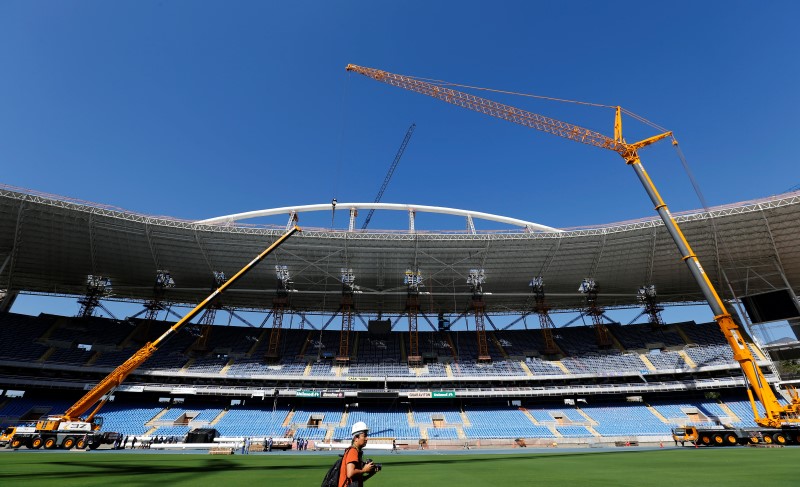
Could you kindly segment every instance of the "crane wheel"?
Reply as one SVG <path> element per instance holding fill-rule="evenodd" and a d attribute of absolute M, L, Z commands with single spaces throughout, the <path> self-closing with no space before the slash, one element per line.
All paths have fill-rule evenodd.
<path fill-rule="evenodd" d="M 44 440 L 44 448 L 47 449 L 52 449 L 56 448 L 57 444 L 56 438 L 51 437 Z"/>
<path fill-rule="evenodd" d="M 86 441 L 82 438 L 78 440 L 76 445 L 78 449 L 85 449 L 86 447 Z"/>
<path fill-rule="evenodd" d="M 715 446 L 723 446 L 724 444 L 724 439 L 722 435 L 720 434 L 715 434 L 713 437 L 713 441 Z"/>
<path fill-rule="evenodd" d="M 785 434 L 781 433 L 777 433 L 773 435 L 773 439 L 774 443 L 781 445 L 785 445 L 787 443 L 787 439 Z"/>
<path fill-rule="evenodd" d="M 752 436 L 749 438 L 749 442 L 752 444 L 758 444 L 759 442 L 759 438 L 756 436 Z"/>
<path fill-rule="evenodd" d="M 30 447 L 34 449 L 38 449 L 42 447 L 43 443 L 43 441 L 41 437 L 37 436 L 31 440 Z"/>
<path fill-rule="evenodd" d="M 68 437 L 67 437 L 63 440 L 62 445 L 63 448 L 68 450 L 73 448 L 74 447 L 76 442 L 74 437 L 70 436 Z"/>
<path fill-rule="evenodd" d="M 725 435 L 725 440 L 727 444 L 731 445 L 735 445 L 738 443 L 738 439 L 736 435 L 732 433 L 729 433 Z"/>
<path fill-rule="evenodd" d="M 773 443 L 773 439 L 772 437 L 768 435 L 764 435 L 763 440 L 763 442 L 767 444 L 771 444 Z"/>
<path fill-rule="evenodd" d="M 22 440 L 18 438 L 14 438 L 10 443 L 12 449 L 17 449 L 21 447 L 23 442 L 22 441 Z"/>
<path fill-rule="evenodd" d="M 700 439 L 700 443 L 706 446 L 710 446 L 712 444 L 712 440 L 710 436 L 706 435 L 702 435 Z"/>

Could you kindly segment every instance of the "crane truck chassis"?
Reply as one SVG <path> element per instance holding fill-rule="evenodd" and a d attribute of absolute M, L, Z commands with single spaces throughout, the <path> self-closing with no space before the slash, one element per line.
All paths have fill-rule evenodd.
<path fill-rule="evenodd" d="M 49 423 L 58 422 L 59 417 L 49 417 L 37 423 L 37 427 L 17 427 L 9 443 L 11 448 L 17 449 L 23 446 L 32 449 L 44 448 L 49 449 L 61 448 L 69 450 L 75 447 L 82 449 L 87 448 L 93 450 L 104 444 L 112 444 L 119 438 L 119 434 L 115 432 L 100 432 L 99 429 L 102 424 L 101 418 L 96 418 L 94 423 L 80 421 L 60 422 L 55 429 L 48 430 L 42 423 Z"/>
<path fill-rule="evenodd" d="M 686 426 L 684 427 L 673 428 L 672 433 L 673 440 L 683 446 L 687 443 L 696 446 L 718 446 L 755 445 L 759 444 L 770 445 L 800 444 L 800 429 L 791 427 L 777 428 L 759 428 L 709 427 Z"/>
<path fill-rule="evenodd" d="M 104 444 L 112 444 L 120 437 L 118 432 L 100 432 L 104 419 L 96 415 L 105 404 L 113 391 L 135 370 L 155 353 L 159 346 L 204 309 L 230 286 L 254 267 L 300 228 L 296 226 L 285 233 L 213 292 L 153 342 L 148 342 L 128 359 L 105 377 L 66 411 L 63 415 L 52 415 L 37 421 L 36 426 L 14 427 L 13 431 L 6 430 L 3 434 L 4 439 L 10 436 L 9 445 L 15 449 L 25 446 L 30 449 L 83 448 L 95 449 Z M 94 408 L 90 414 L 83 416 L 90 408 Z"/>

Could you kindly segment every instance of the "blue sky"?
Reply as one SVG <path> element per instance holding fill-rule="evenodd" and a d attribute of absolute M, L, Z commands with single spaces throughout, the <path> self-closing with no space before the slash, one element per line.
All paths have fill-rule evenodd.
<path fill-rule="evenodd" d="M 800 183 L 796 161 L 800 103 L 799 4 L 795 2 L 524 2 L 392 2 L 10 1 L 0 1 L 0 158 L 3 162 L 2 183 L 109 204 L 144 213 L 196 219 L 262 208 L 342 201 L 372 201 L 409 124 L 417 123 L 415 134 L 382 201 L 437 205 L 494 213 L 560 227 L 596 224 L 650 216 L 652 208 L 633 174 L 614 153 L 570 142 L 344 72 L 349 62 L 402 74 L 624 107 L 674 131 L 710 206 L 778 194 Z M 689 180 L 668 141 L 641 151 L 645 164 L 673 212 L 700 207 Z M 613 135 L 612 111 L 505 96 L 491 98 Z M 628 141 L 652 135 L 656 132 L 629 119 L 624 122 Z M 422 220 L 420 228 L 462 228 L 462 221 Z M 393 227 L 404 223 L 378 213 L 370 228 Z M 300 223 L 325 225 L 313 218 Z"/>

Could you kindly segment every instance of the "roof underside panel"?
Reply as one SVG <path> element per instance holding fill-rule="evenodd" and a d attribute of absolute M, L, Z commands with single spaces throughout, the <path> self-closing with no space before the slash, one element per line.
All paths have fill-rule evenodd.
<path fill-rule="evenodd" d="M 423 312 L 459 312 L 468 309 L 471 295 L 466 279 L 470 269 L 485 269 L 484 297 L 490 312 L 527 312 L 532 306 L 530 279 L 543 275 L 550 307 L 568 309 L 583 307 L 584 298 L 577 290 L 582 278 L 594 278 L 600 286 L 600 306 L 636 306 L 636 289 L 645 284 L 655 284 L 662 302 L 700 301 L 701 294 L 661 222 L 654 219 L 553 233 L 501 233 L 483 234 L 368 232 L 308 230 L 294 236 L 221 298 L 226 305 L 249 308 L 270 308 L 277 285 L 275 265 L 287 265 L 292 279 L 291 308 L 302 311 L 336 311 L 342 299 L 341 268 L 352 269 L 357 287 L 355 306 L 363 312 L 401 313 L 405 308 L 407 291 L 403 281 L 406 269 L 420 269 L 424 284 L 420 301 Z M 283 233 L 273 228 L 207 225 L 161 217 L 154 217 L 9 190 L 0 190 L 0 263 L 5 262 L 0 278 L 0 288 L 35 292 L 83 295 L 87 274 L 111 277 L 115 297 L 145 301 L 152 297 L 156 271 L 169 270 L 177 285 L 166 296 L 174 302 L 197 303 L 210 293 L 213 271 L 222 271 L 230 277 Z M 721 278 L 723 268 L 737 297 L 785 287 L 784 275 L 795 288 L 800 280 L 800 247 L 797 243 L 800 217 L 800 192 L 675 217 L 721 295 L 731 297 L 731 289 Z"/>

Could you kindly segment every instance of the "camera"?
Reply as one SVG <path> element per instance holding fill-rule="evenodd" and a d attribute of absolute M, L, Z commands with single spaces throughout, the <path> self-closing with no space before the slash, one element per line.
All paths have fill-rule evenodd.
<path fill-rule="evenodd" d="M 366 459 L 365 463 L 373 463 L 374 471 L 375 472 L 379 472 L 382 468 L 382 464 L 378 463 L 374 463 L 372 459 Z"/>

